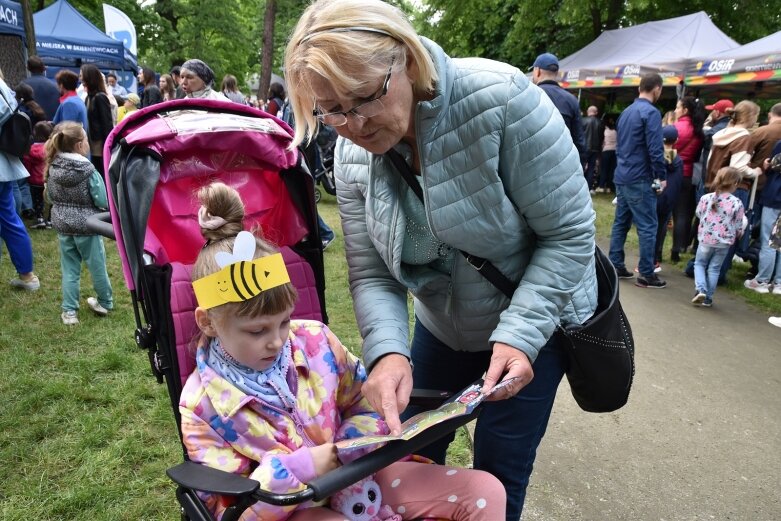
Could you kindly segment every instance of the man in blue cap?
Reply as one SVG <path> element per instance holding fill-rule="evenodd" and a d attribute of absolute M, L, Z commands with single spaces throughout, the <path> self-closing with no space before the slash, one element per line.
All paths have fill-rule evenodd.
<path fill-rule="evenodd" d="M 581 121 L 581 114 L 577 98 L 560 86 L 557 80 L 559 65 L 557 57 L 550 53 L 545 53 L 538 56 L 532 65 L 532 81 L 547 94 L 561 114 L 579 153 L 583 159 L 585 148 L 585 143 Z"/>

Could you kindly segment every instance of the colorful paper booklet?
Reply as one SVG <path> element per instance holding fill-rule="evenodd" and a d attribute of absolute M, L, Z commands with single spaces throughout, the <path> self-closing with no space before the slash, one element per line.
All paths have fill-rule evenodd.
<path fill-rule="evenodd" d="M 481 393 L 482 381 L 475 382 L 460 392 L 454 395 L 438 408 L 420 413 L 410 418 L 402 424 L 400 434 L 396 436 L 390 435 L 373 435 L 343 440 L 335 443 L 339 454 L 361 448 L 366 449 L 373 445 L 377 445 L 396 440 L 408 440 L 423 431 L 446 420 L 471 413 L 485 399 L 511 383 L 516 378 L 511 378 L 500 382 L 489 392 L 485 394 Z"/>

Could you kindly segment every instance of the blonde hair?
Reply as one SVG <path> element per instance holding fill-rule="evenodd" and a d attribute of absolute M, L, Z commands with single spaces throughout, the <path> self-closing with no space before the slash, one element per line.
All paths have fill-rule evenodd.
<path fill-rule="evenodd" d="M 727 108 L 726 113 L 730 118 L 730 126 L 740 126 L 746 128 L 751 128 L 756 124 L 760 111 L 760 107 L 755 103 L 748 100 L 740 101 L 734 108 Z"/>
<path fill-rule="evenodd" d="M 732 191 L 738 186 L 742 178 L 740 171 L 736 168 L 728 166 L 719 169 L 710 187 L 714 190 L 710 209 L 714 211 L 718 208 L 718 198 L 720 194 Z"/>
<path fill-rule="evenodd" d="M 86 135 L 86 133 L 81 123 L 70 121 L 64 121 L 55 126 L 51 135 L 44 145 L 45 157 L 45 171 L 47 172 L 52 162 L 58 153 L 77 153 L 76 148 L 83 140 Z"/>
<path fill-rule="evenodd" d="M 239 193 L 234 189 L 220 182 L 215 182 L 198 190 L 197 198 L 211 216 L 220 217 L 227 222 L 216 229 L 201 228 L 201 233 L 207 242 L 199 253 L 192 272 L 193 281 L 221 270 L 214 257 L 219 252 L 232 253 L 236 235 L 244 229 L 245 208 Z M 232 315 L 254 317 L 265 315 L 274 315 L 294 307 L 297 297 L 297 291 L 290 282 L 265 291 L 246 301 L 235 303 L 227 303 L 208 311 L 221 318 Z M 277 253 L 277 249 L 257 235 L 257 230 L 252 230 L 256 240 L 255 259 Z"/>
<path fill-rule="evenodd" d="M 292 148 L 304 141 L 311 142 L 317 130 L 317 121 L 313 114 L 315 102 L 311 86 L 312 75 L 318 75 L 327 80 L 338 95 L 348 97 L 385 74 L 391 62 L 394 70 L 405 70 L 409 58 L 416 64 L 417 74 L 413 81 L 413 90 L 418 95 L 432 92 L 438 79 L 434 62 L 407 18 L 400 9 L 379 0 L 318 0 L 308 7 L 299 20 L 293 32 L 285 52 L 285 70 L 288 94 L 296 123 Z"/>

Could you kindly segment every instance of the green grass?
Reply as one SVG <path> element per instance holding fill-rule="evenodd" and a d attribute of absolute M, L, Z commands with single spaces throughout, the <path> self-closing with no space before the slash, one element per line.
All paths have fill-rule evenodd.
<path fill-rule="evenodd" d="M 6 251 L 0 261 L 0 313 L 4 320 L 0 335 L 0 366 L 4 372 L 0 384 L 0 520 L 171 520 L 179 516 L 173 486 L 165 475 L 165 469 L 181 461 L 180 447 L 166 390 L 152 377 L 146 354 L 134 345 L 132 310 L 114 245 L 107 240 L 108 262 L 117 308 L 108 318 L 98 318 L 82 308 L 79 326 L 67 327 L 60 323 L 60 286 L 59 257 L 56 236 L 51 230 L 32 230 L 37 272 L 43 285 L 40 291 L 31 293 L 12 290 L 6 282 L 15 275 Z M 335 199 L 325 194 L 319 206 L 322 216 L 337 232 L 337 238 L 326 251 L 327 304 L 332 329 L 351 350 L 359 353 L 361 341 L 356 327 L 347 282 L 347 271 Z M 765 313 L 781 314 L 781 298 L 758 294 L 742 288 L 741 267 L 730 274 L 729 290 L 739 293 Z M 613 215 L 612 196 L 599 194 L 594 199 L 597 210 L 599 237 L 607 238 Z M 471 462 L 469 438 L 462 429 L 449 453 L 449 463 L 464 466 Z M 82 300 L 92 294 L 89 275 L 82 274 Z M 637 248 L 636 236 L 630 234 L 626 249 Z"/>

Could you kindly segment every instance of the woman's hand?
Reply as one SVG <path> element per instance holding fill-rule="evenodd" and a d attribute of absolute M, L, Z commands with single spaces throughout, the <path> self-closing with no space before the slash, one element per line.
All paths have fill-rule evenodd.
<path fill-rule="evenodd" d="M 369 374 L 368 378 L 362 387 L 363 394 L 375 410 L 381 414 L 393 435 L 399 435 L 401 431 L 400 413 L 407 407 L 412 389 L 412 372 L 410 362 L 405 356 L 398 354 L 388 354 L 380 359 L 374 366 Z"/>
<path fill-rule="evenodd" d="M 515 381 L 493 395 L 487 398 L 487 401 L 495 401 L 509 398 L 515 395 L 533 379 L 533 369 L 527 356 L 521 351 L 506 344 L 495 342 L 493 352 L 485 378 L 482 393 L 488 393 L 499 381 L 515 377 Z"/>
<path fill-rule="evenodd" d="M 326 443 L 321 445 L 309 448 L 313 460 L 316 476 L 321 476 L 335 469 L 339 466 L 339 462 L 337 458 L 337 450 L 334 443 Z"/>

